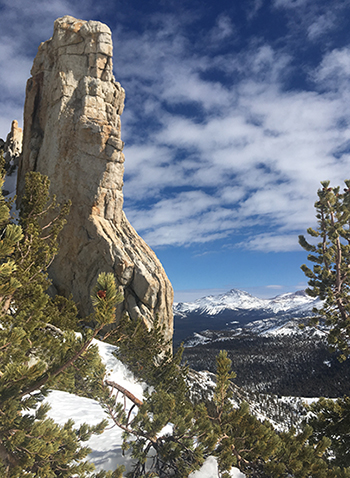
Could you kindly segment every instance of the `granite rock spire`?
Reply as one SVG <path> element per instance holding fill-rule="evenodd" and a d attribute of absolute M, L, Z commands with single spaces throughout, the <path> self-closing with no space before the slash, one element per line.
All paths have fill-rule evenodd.
<path fill-rule="evenodd" d="M 125 91 L 113 76 L 112 61 L 112 39 L 110 29 L 98 21 L 82 21 L 69 16 L 55 20 L 53 37 L 40 45 L 27 85 L 24 118 L 23 152 L 19 167 L 17 191 L 19 199 L 23 193 L 25 173 L 37 170 L 51 179 L 51 191 L 61 203 L 70 199 L 72 207 L 67 224 L 61 234 L 60 251 L 50 268 L 50 276 L 57 291 L 62 295 L 72 294 L 83 316 L 91 311 L 90 292 L 100 271 L 113 272 L 125 298 L 118 311 L 118 316 L 127 311 L 132 318 L 142 317 L 150 328 L 156 315 L 165 327 L 165 336 L 171 339 L 173 331 L 173 317 L 172 312 L 173 290 L 161 264 L 152 250 L 138 235 L 128 221 L 123 211 L 123 185 L 124 159 L 120 120 L 124 105 Z"/>

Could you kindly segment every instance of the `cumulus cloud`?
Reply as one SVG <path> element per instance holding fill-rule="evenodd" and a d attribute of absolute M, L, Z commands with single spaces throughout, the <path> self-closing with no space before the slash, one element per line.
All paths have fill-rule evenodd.
<path fill-rule="evenodd" d="M 248 250 L 264 252 L 285 252 L 289 251 L 300 250 L 300 247 L 298 243 L 297 237 L 295 234 L 283 235 L 279 235 L 264 233 L 250 238 L 242 244 L 238 244 L 238 246 L 242 246 Z"/>
<path fill-rule="evenodd" d="M 240 48 L 233 48 L 240 40 L 234 17 L 225 12 L 213 19 L 212 26 L 193 35 L 192 29 L 199 16 L 193 9 L 181 15 L 156 13 L 144 15 L 140 28 L 126 27 L 115 18 L 111 19 L 114 39 L 114 61 L 116 78 L 127 89 L 126 108 L 122 118 L 122 135 L 125 142 L 125 210 L 131 222 L 152 246 L 201 243 L 227 238 L 227 242 L 234 242 L 237 231 L 244 230 L 247 240 L 237 245 L 250 250 L 281 251 L 298 250 L 297 235 L 314 222 L 313 205 L 320 180 L 330 179 L 333 184 L 341 184 L 349 161 L 349 135 L 350 114 L 347 107 L 350 94 L 350 48 L 328 49 L 316 66 L 308 67 L 309 88 L 288 88 L 290 78 L 295 72 L 294 50 L 254 36 Z M 101 3 L 63 0 L 44 1 L 35 0 L 29 4 L 24 0 L 6 0 L 0 21 L 3 32 L 0 45 L 1 115 L 0 128 L 7 132 L 13 119 L 18 116 L 24 97 L 24 87 L 35 52 L 26 44 L 37 45 L 51 36 L 54 18 L 68 13 L 81 18 L 91 18 L 101 10 Z M 343 6 L 340 0 L 331 15 L 321 9 L 303 17 L 304 38 L 314 42 L 334 28 Z M 313 5 L 308 0 L 274 0 L 272 8 L 288 11 L 295 24 L 297 16 Z M 253 0 L 251 22 L 262 7 L 261 0 Z"/>
<path fill-rule="evenodd" d="M 158 80 L 159 96 L 154 102 L 164 99 L 171 104 L 196 102 L 201 114 L 193 117 L 166 113 L 158 106 L 160 125 L 156 132 L 141 146 L 126 148 L 127 196 L 138 187 L 144 197 L 156 196 L 156 200 L 142 213 L 143 219 L 138 218 L 139 206 L 126 198 L 126 209 L 150 244 L 180 244 L 212 240 L 217 237 L 229 237 L 237 227 L 250 227 L 254 223 L 269 230 L 273 227 L 283 231 L 283 235 L 266 234 L 239 244 L 252 250 L 277 251 L 298 250 L 297 231 L 302 231 L 313 222 L 313 206 L 320 181 L 328 177 L 336 184 L 341 183 L 347 158 L 334 154 L 350 139 L 347 129 L 339 130 L 339 121 L 348 115 L 344 102 L 345 91 L 336 95 L 321 94 L 317 91 L 283 91 L 283 66 L 288 64 L 288 56 L 274 52 L 270 46 L 263 46 L 249 56 L 241 54 L 236 62 L 236 71 L 249 71 L 249 76 L 232 85 L 205 80 L 198 73 L 198 64 L 204 70 L 207 61 L 198 59 L 192 65 L 184 59 L 189 82 L 186 86 L 183 72 L 174 73 L 168 89 L 167 85 Z M 194 201 L 190 194 L 173 190 L 181 187 L 206 189 L 205 200 Z M 162 195 L 158 185 L 172 189 L 173 199 Z M 315 75 L 315 81 L 321 82 L 323 69 L 327 67 L 321 65 Z M 263 81 L 254 80 L 261 69 Z M 273 65 L 269 74 L 267 65 Z M 184 220 L 178 224 L 179 216 Z"/>

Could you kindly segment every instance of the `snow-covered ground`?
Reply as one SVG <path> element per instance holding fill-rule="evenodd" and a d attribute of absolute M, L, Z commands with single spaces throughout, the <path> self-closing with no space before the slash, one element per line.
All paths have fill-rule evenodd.
<path fill-rule="evenodd" d="M 64 392 L 58 391 L 52 391 L 47 400 L 52 405 L 48 415 L 58 423 L 62 425 L 69 419 L 73 419 L 77 426 L 86 423 L 93 425 L 98 423 L 107 417 L 102 409 L 96 401 Z M 97 470 L 114 470 L 118 464 L 123 464 L 130 469 L 131 461 L 127 455 L 123 456 L 121 448 L 122 440 L 122 431 L 111 423 L 101 435 L 93 435 L 87 444 L 92 450 L 89 458 L 95 465 Z M 114 346 L 97 341 L 95 341 L 99 348 L 100 354 L 106 366 L 109 380 L 116 382 L 126 388 L 138 398 L 142 400 L 144 386 L 136 381 L 131 373 L 113 354 Z M 191 478 L 218 478 L 217 464 L 215 458 L 209 457 L 200 470 L 191 474 Z M 231 474 L 231 478 L 243 478 L 246 476 L 237 469 L 232 469 Z M 126 407 L 129 408 L 132 403 L 126 398 Z M 120 398 L 124 403 L 124 398 Z"/>

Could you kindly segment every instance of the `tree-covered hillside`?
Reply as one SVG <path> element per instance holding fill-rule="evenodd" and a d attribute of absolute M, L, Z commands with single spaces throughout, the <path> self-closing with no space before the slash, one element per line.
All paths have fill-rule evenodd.
<path fill-rule="evenodd" d="M 255 391 L 287 396 L 318 397 L 340 397 L 348 393 L 350 376 L 350 361 L 339 362 L 337 354 L 330 351 L 325 339 L 313 334 L 309 335 L 306 331 L 284 335 L 263 335 L 246 329 L 238 335 L 235 331 L 203 331 L 200 336 L 209 339 L 206 343 L 189 346 L 184 349 L 184 360 L 196 370 L 204 370 L 215 371 L 215 358 L 221 349 L 227 350 L 228 355 L 232 362 L 237 375 L 235 383 L 248 391 Z"/>

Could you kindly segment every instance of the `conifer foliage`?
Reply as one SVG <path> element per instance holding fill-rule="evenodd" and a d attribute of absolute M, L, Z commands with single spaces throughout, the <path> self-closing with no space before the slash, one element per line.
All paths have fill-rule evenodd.
<path fill-rule="evenodd" d="M 115 305 L 122 300 L 112 274 L 101 273 L 91 296 L 94 312 L 88 321 L 96 324 L 95 329 L 80 329 L 76 306 L 72 301 L 58 296 L 51 298 L 46 292 L 50 283 L 46 271 L 58 251 L 57 238 L 69 209 L 69 203 L 60 207 L 49 197 L 49 180 L 38 173 L 29 173 L 19 223 L 11 223 L 8 204 L 0 194 L 0 476 L 6 478 L 121 478 L 125 470 L 120 466 L 115 471 L 93 473 L 93 465 L 85 460 L 89 450 L 83 443 L 94 433 L 102 433 L 106 422 L 93 427 L 86 424 L 76 429 L 72 420 L 61 427 L 45 416 L 49 408 L 42 402 L 53 387 L 98 399 L 111 420 L 124 431 L 124 451 L 128 450 L 133 459 L 133 468 L 125 476 L 131 478 L 172 477 L 185 478 L 198 469 L 209 455 L 217 456 L 220 478 L 228 478 L 232 466 L 238 467 L 249 478 L 280 478 L 289 476 L 296 478 L 350 478 L 347 460 L 332 462 L 328 449 L 336 432 L 324 437 L 317 423 L 314 434 L 309 424 L 299 431 L 279 433 L 267 421 L 261 422 L 251 414 L 247 402 L 237 406 L 233 400 L 231 362 L 224 350 L 217 357 L 216 385 L 212 395 L 201 400 L 190 389 L 187 366 L 181 365 L 182 348 L 173 357 L 157 320 L 150 331 L 141 319 L 133 321 L 126 316 L 112 332 L 105 333 L 105 326 L 115 322 Z M 117 354 L 148 386 L 141 400 L 117 383 L 107 380 L 97 349 L 91 342 L 98 334 L 103 332 L 118 345 Z M 333 215 L 325 212 L 323 202 L 320 206 L 320 219 L 332 228 L 331 239 L 325 239 L 326 250 L 339 266 L 329 270 L 325 277 L 345 282 L 346 272 L 343 266 L 345 232 L 334 224 L 347 217 L 344 209 Z M 332 288 L 331 279 L 327 282 L 330 289 L 324 288 L 322 268 L 310 273 L 314 289 L 326 296 Z M 339 409 L 321 405 L 314 413 L 327 412 L 334 422 Z M 114 390 L 130 399 L 133 405 L 129 410 L 115 398 Z M 315 258 L 324 250 L 311 247 Z M 336 201 L 327 189 L 324 198 Z M 346 304 L 346 288 L 340 303 Z M 347 400 L 340 408 L 348 412 Z M 334 445 L 330 452 L 336 455 L 337 449 Z M 341 238 L 338 245 L 335 229 Z M 346 203 L 347 197 L 343 195 L 342 204 Z M 339 296 L 334 293 L 336 306 Z"/>
<path fill-rule="evenodd" d="M 173 358 L 160 328 L 156 320 L 153 329 L 148 330 L 142 320 L 133 321 L 125 317 L 120 324 L 117 341 L 118 346 L 117 357 L 123 360 L 134 372 L 136 376 L 147 381 L 148 387 L 142 401 L 114 382 L 106 381 L 108 387 L 122 393 L 133 402 L 132 410 L 126 411 L 121 403 L 116 403 L 113 394 L 107 394 L 102 402 L 102 406 L 115 424 L 124 430 L 124 450 L 129 450 L 134 460 L 134 468 L 125 476 L 132 477 L 187 477 L 193 470 L 198 469 L 204 460 L 204 447 L 198 440 L 199 435 L 205 435 L 205 422 L 209 422 L 203 406 L 195 405 L 191 400 L 189 387 L 186 382 L 187 368 L 180 365 L 182 354 L 181 348 Z"/>
<path fill-rule="evenodd" d="M 261 422 L 250 413 L 248 403 L 242 403 L 238 408 L 232 399 L 231 379 L 235 376 L 231 371 L 231 362 L 224 350 L 217 357 L 216 385 L 212 399 L 200 401 L 192 396 L 190 387 L 186 381 L 186 370 L 180 366 L 164 368 L 164 363 L 156 366 L 160 369 L 153 377 L 153 386 L 146 392 L 144 401 L 139 400 L 118 384 L 107 382 L 108 385 L 125 395 L 133 402 L 132 410 L 136 413 L 126 412 L 120 403 L 116 404 L 112 394 L 103 403 L 104 408 L 117 425 L 124 430 L 124 450 L 129 449 L 134 460 L 134 469 L 125 475 L 129 478 L 154 477 L 164 478 L 173 476 L 184 478 L 200 467 L 206 457 L 213 455 L 217 457 L 220 478 L 229 478 L 232 466 L 238 467 L 249 478 L 280 478 L 288 476 L 298 478 L 342 478 L 350 477 L 350 469 L 335 467 L 327 459 L 325 454 L 330 444 L 330 439 L 318 436 L 311 444 L 312 427 L 308 426 L 298 432 L 294 429 L 283 433 L 277 433 L 269 422 Z M 133 345 L 137 347 L 137 338 Z"/>
<path fill-rule="evenodd" d="M 310 405 L 309 409 L 311 413 L 309 415 L 308 422 L 311 426 L 313 430 L 312 441 L 316 442 L 324 437 L 330 439 L 331 443 L 330 447 L 326 454 L 329 460 L 336 465 L 342 467 L 350 467 L 350 461 L 350 398 L 345 396 L 336 400 L 322 398 L 316 402 Z"/>
<path fill-rule="evenodd" d="M 339 187 L 331 188 L 329 181 L 321 182 L 322 188 L 317 191 L 318 199 L 315 204 L 317 223 L 317 230 L 308 227 L 307 231 L 317 244 L 309 243 L 303 235 L 299 236 L 299 243 L 309 253 L 308 260 L 314 264 L 312 270 L 304 264 L 300 267 L 309 279 L 307 293 L 313 297 L 318 297 L 323 301 L 323 307 L 314 311 L 318 314 L 313 322 L 317 323 L 320 315 L 325 319 L 326 323 L 331 329 L 328 339 L 333 348 L 341 352 L 340 360 L 345 360 L 350 351 L 349 345 L 350 335 L 350 180 L 345 180 L 346 187 L 342 193 Z"/>
<path fill-rule="evenodd" d="M 2 193 L 0 195 L 0 228 L 1 232 L 0 243 L 0 300 L 2 304 L 5 297 L 10 297 L 21 285 L 19 281 L 13 276 L 17 268 L 13 255 L 16 246 L 23 237 L 22 228 L 19 226 L 14 224 L 10 224 L 9 219 L 9 210 L 10 204 L 5 199 Z M 3 157 L 1 152 L 0 161 L 0 172 L 1 173 L 4 163 Z M 1 190 L 4 182 L 0 173 L 0 182 Z"/>
<path fill-rule="evenodd" d="M 91 474 L 93 466 L 84 459 L 90 451 L 83 443 L 94 433 L 101 433 L 105 425 L 104 421 L 95 427 L 84 425 L 75 430 L 71 419 L 63 426 L 59 426 L 45 416 L 49 407 L 41 403 L 51 388 L 57 388 L 87 395 L 95 395 L 102 386 L 104 371 L 97 349 L 90 344 L 102 327 L 114 320 L 114 306 L 121 299 L 116 292 L 114 282 L 106 275 L 100 278 L 107 295 L 95 307 L 94 317 L 97 325 L 95 330 L 80 331 L 80 335 L 76 334 L 78 323 L 77 311 L 73 302 L 62 297 L 50 298 L 46 291 L 50 283 L 47 274 L 47 269 L 58 250 L 57 236 L 64 224 L 69 205 L 57 206 L 55 199 L 49 199 L 49 180 L 38 173 L 31 173 L 27 176 L 25 197 L 23 198 L 19 224 L 11 224 L 8 204 L 0 194 L 0 436 L 0 476 L 7 478 L 27 477 L 46 478 L 59 477 L 63 478 L 95 476 Z M 101 478 L 105 473 L 96 474 Z"/>

